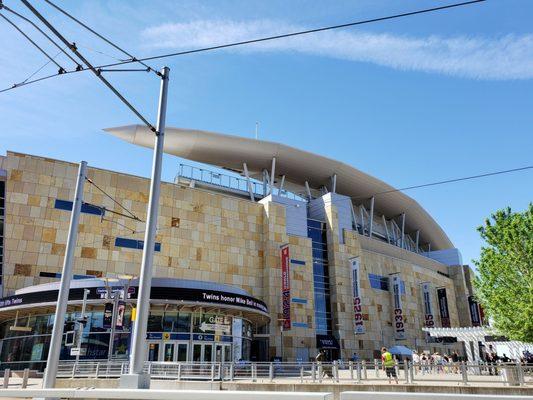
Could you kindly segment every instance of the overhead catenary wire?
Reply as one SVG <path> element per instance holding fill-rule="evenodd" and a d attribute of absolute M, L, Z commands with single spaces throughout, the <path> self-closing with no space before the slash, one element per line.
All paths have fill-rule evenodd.
<path fill-rule="evenodd" d="M 86 65 L 88 69 L 92 71 L 126 106 L 145 124 L 147 125 L 152 132 L 156 131 L 155 127 L 119 92 L 111 83 L 98 72 L 98 69 L 93 66 L 77 49 L 74 43 L 70 43 L 61 33 L 30 4 L 28 0 L 20 0 L 24 5 L 61 41 Z"/>
<path fill-rule="evenodd" d="M 37 30 L 45 37 L 56 47 L 62 52 L 72 61 L 76 64 L 76 68 L 78 69 L 82 68 L 78 61 L 77 61 L 60 46 L 45 32 L 37 25 L 32 21 L 26 17 L 19 13 L 4 5 L 0 8 L 0 9 L 4 9 L 9 12 L 13 14 L 32 25 L 36 30 Z"/>
<path fill-rule="evenodd" d="M 19 85 L 25 83 L 48 65 L 52 62 L 49 60 L 31 74 L 24 80 L 17 84 L 14 85 Z M 55 54 L 52 58 L 55 59 L 62 53 L 60 50 L 59 52 Z"/>
<path fill-rule="evenodd" d="M 66 70 L 58 63 L 43 49 L 26 34 L 17 25 L 4 15 L 0 13 L 0 17 L 2 18 L 11 25 L 21 34 L 31 43 L 43 54 L 47 57 L 49 61 L 54 63 L 59 69 L 57 74 L 62 74 L 66 72 Z"/>
<path fill-rule="evenodd" d="M 137 62 L 144 66 L 150 71 L 154 72 L 156 75 L 160 76 L 160 72 L 154 69 L 142 61 L 138 60 L 131 54 L 122 48 L 117 45 L 113 42 L 94 30 L 84 23 L 78 19 L 73 16 L 72 15 L 49 0 L 44 1 L 57 10 L 89 31 L 113 47 L 129 57 L 130 57 L 132 62 Z"/>
<path fill-rule="evenodd" d="M 401 192 L 414 189 L 434 186 L 476 179 L 492 176 L 516 172 L 533 169 L 533 165 L 516 168 L 496 171 L 475 175 L 439 181 L 416 185 L 395 189 L 379 192 L 365 196 L 357 197 L 352 197 L 352 200 L 367 200 L 373 197 L 397 192 Z"/>
<path fill-rule="evenodd" d="M 102 193 L 108 198 L 113 201 L 113 203 L 117 205 L 124 210 L 134 219 L 142 222 L 133 212 L 123 205 L 109 194 L 100 187 L 91 179 L 87 177 L 85 177 L 86 181 L 92 185 L 98 190 Z"/>
<path fill-rule="evenodd" d="M 108 64 L 104 64 L 94 67 L 100 69 L 112 67 L 140 61 L 144 62 L 159 59 L 193 54 L 210 51 L 262 42 L 284 38 L 344 28 L 405 17 L 444 10 L 459 7 L 470 5 L 487 1 L 488 0 L 473 0 L 464 2 L 457 3 L 436 7 L 398 14 L 370 19 L 363 20 L 337 25 L 323 27 L 319 28 L 260 38 L 207 47 L 147 57 L 137 58 L 134 60 L 127 60 L 115 63 Z M 30 81 L 22 85 L 9 87 L 0 91 L 0 93 L 8 91 L 20 87 L 56 77 L 58 74 L 53 74 Z M 66 74 L 86 71 L 90 68 L 83 68 L 79 71 L 67 71 Z"/>

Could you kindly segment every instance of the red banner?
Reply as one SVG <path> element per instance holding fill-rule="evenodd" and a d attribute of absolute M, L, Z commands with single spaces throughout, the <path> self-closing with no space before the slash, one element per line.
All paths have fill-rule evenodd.
<path fill-rule="evenodd" d="M 290 330 L 291 328 L 290 299 L 290 270 L 289 263 L 290 265 L 289 256 L 289 247 L 288 245 L 281 248 L 282 291 L 282 304 L 283 326 L 283 330 Z"/>

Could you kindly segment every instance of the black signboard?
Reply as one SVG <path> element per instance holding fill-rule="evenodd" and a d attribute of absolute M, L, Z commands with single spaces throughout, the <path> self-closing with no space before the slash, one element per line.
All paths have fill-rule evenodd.
<path fill-rule="evenodd" d="M 317 348 L 322 349 L 340 349 L 339 343 L 338 342 L 336 338 L 330 335 L 316 335 L 316 338 Z"/>
<path fill-rule="evenodd" d="M 225 292 L 192 288 L 170 287 L 152 287 L 150 298 L 153 300 L 175 300 L 180 301 L 210 303 L 222 305 L 232 305 L 268 313 L 268 309 L 265 303 L 259 300 L 249 296 Z M 47 291 L 28 293 L 6 297 L 0 299 L 0 310 L 8 307 L 28 305 L 32 304 L 53 303 L 57 302 L 58 292 L 56 289 Z M 89 300 L 102 299 L 106 298 L 106 289 L 102 287 L 89 288 L 90 291 L 87 297 Z M 76 288 L 69 291 L 69 301 L 82 300 L 84 288 Z M 130 287 L 129 294 L 129 299 L 137 299 L 138 287 Z"/>
<path fill-rule="evenodd" d="M 468 299 L 469 306 L 472 324 L 472 326 L 480 326 L 481 324 L 481 320 L 480 316 L 478 303 L 475 300 L 473 296 L 469 296 Z"/>
<path fill-rule="evenodd" d="M 440 313 L 441 319 L 441 323 L 442 327 L 450 327 L 451 325 L 450 321 L 448 305 L 447 300 L 446 289 L 444 288 L 438 288 L 437 291 L 437 295 Z"/>
<path fill-rule="evenodd" d="M 110 329 L 112 325 L 113 314 L 113 310 L 114 306 L 113 303 L 106 303 L 105 305 L 103 318 L 103 322 L 102 327 L 105 329 Z"/>

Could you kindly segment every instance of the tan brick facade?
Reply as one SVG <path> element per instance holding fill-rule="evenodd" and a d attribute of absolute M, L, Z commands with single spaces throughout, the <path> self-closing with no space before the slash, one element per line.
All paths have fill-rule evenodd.
<path fill-rule="evenodd" d="M 273 202 L 259 203 L 220 193 L 166 183 L 161 188 L 160 211 L 156 241 L 162 246 L 154 258 L 154 276 L 215 282 L 239 287 L 266 303 L 270 311 L 269 342 L 269 357 L 281 355 L 281 278 L 280 247 L 289 243 L 291 258 L 304 262 L 291 265 L 291 296 L 308 302 L 291 303 L 291 319 L 298 325 L 283 334 L 284 359 L 293 360 L 304 353 L 313 358 L 316 353 L 313 278 L 313 262 L 310 238 L 287 235 L 284 207 Z M 448 267 L 428 258 L 360 235 L 354 231 L 344 230 L 344 241 L 340 240 L 335 206 L 330 205 L 326 208 L 333 331 L 341 346 L 341 356 L 346 359 L 356 352 L 362 357 L 371 358 L 379 347 L 393 344 L 391 292 L 370 288 L 368 273 L 386 276 L 398 272 L 405 283 L 404 306 L 408 339 L 401 344 L 424 349 L 423 310 L 420 289 L 420 282 L 431 282 L 433 287 L 446 287 L 452 326 L 460 326 L 454 281 L 448 277 Z M 23 287 L 50 282 L 52 278 L 40 277 L 41 272 L 60 273 L 64 255 L 70 211 L 56 208 L 56 200 L 72 201 L 77 171 L 77 164 L 9 152 L 1 161 L 1 168 L 7 172 L 3 279 L 4 297 Z M 94 168 L 89 168 L 88 177 L 142 221 L 138 221 L 107 211 L 103 217 L 86 213 L 81 216 L 73 273 L 82 275 L 107 276 L 115 274 L 139 275 L 142 250 L 115 246 L 116 237 L 142 240 L 148 195 L 148 179 Z M 365 333 L 359 336 L 354 333 L 353 303 L 349 260 L 354 257 L 361 257 L 361 284 Z M 120 213 L 127 214 L 94 186 L 85 183 L 84 202 Z M 433 303 L 437 315 L 437 300 L 435 296 Z"/>

